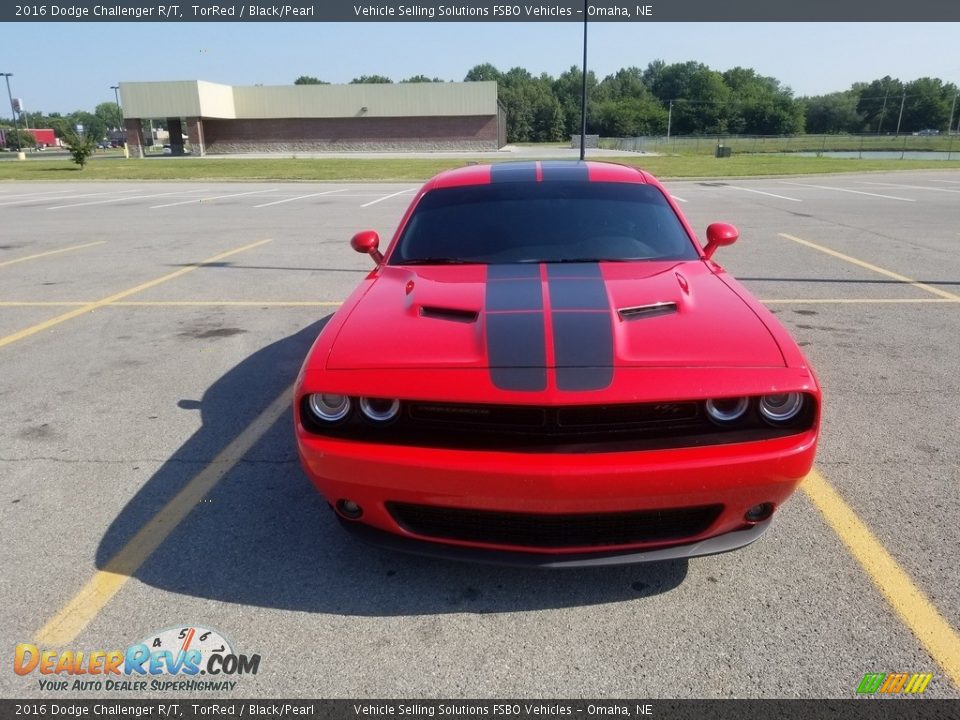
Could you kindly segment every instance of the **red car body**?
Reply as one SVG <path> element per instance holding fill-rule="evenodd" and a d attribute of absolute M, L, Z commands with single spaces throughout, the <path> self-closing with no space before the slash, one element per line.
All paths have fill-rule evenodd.
<path fill-rule="evenodd" d="M 442 173 L 425 184 L 413 200 L 383 256 L 372 232 L 356 235 L 353 248 L 370 253 L 377 264 L 321 331 L 297 378 L 294 405 L 296 437 L 304 470 L 348 528 L 379 544 L 428 554 L 546 566 L 625 563 L 693 556 L 730 550 L 754 541 L 812 466 L 818 437 L 821 394 L 816 379 L 799 348 L 773 315 L 708 256 L 737 237 L 732 226 L 712 225 L 703 247 L 668 193 L 648 172 L 604 163 L 535 163 L 467 167 Z M 692 248 L 686 259 L 513 264 L 395 262 L 398 244 L 423 198 L 442 190 L 503 183 L 507 193 L 554 179 L 598 185 L 592 190 L 616 192 L 625 184 L 647 186 L 677 219 Z M 329 428 L 315 415 L 309 400 L 313 395 L 350 398 L 349 416 Z M 803 410 L 782 427 L 765 423 L 760 405 L 799 399 Z M 376 398 L 367 408 L 398 413 L 390 422 L 371 422 L 359 408 L 360 398 Z M 711 411 L 739 412 L 745 397 L 747 410 L 733 423 L 713 421 Z M 459 237 L 452 231 L 448 244 L 456 251 Z"/>

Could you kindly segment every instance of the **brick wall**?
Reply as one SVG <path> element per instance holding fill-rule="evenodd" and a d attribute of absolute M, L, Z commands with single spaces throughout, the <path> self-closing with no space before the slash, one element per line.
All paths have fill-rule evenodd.
<path fill-rule="evenodd" d="M 206 154 L 254 152 L 358 151 L 486 151 L 498 149 L 498 120 L 496 116 L 460 116 L 452 117 L 266 119 L 256 120 L 236 120 L 202 119 L 202 129 Z"/>

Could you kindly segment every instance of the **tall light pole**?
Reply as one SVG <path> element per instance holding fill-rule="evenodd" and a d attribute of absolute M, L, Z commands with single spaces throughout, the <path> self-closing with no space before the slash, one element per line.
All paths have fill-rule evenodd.
<path fill-rule="evenodd" d="M 581 127 L 580 150 L 580 162 L 585 160 L 586 127 L 587 117 L 587 21 L 588 15 L 587 0 L 584 0 L 583 7 L 583 62 L 582 77 L 581 100 Z"/>
<path fill-rule="evenodd" d="M 121 114 L 121 126 L 117 131 L 123 130 L 123 116 L 122 107 L 120 104 L 118 92 L 120 86 L 111 86 L 111 88 L 114 92 L 115 96 L 116 104 Z"/>
<path fill-rule="evenodd" d="M 22 152 L 22 146 L 18 120 L 16 111 L 14 110 L 13 101 L 9 78 L 14 75 L 11 73 L 0 73 L 0 75 L 5 77 L 11 111 L 13 115 L 17 134 L 17 142 L 18 152 Z"/>
<path fill-rule="evenodd" d="M 672 110 L 674 102 L 673 100 L 669 100 L 668 116 L 667 133 L 666 137 L 669 142 L 671 134 L 672 116 Z"/>

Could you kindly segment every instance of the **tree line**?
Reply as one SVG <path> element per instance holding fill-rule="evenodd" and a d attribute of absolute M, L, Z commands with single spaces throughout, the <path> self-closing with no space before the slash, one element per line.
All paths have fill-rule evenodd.
<path fill-rule="evenodd" d="M 761 75 L 753 69 L 738 67 L 722 72 L 695 61 L 669 64 L 657 59 L 644 68 L 626 67 L 599 80 L 591 70 L 587 75 L 588 98 L 587 131 L 609 138 L 667 134 L 680 135 L 747 134 L 752 135 L 789 135 L 805 133 L 903 133 L 956 128 L 960 122 L 960 104 L 957 85 L 927 76 L 907 82 L 888 76 L 868 82 L 854 83 L 848 90 L 816 96 L 795 97 L 791 89 L 774 78 Z M 576 65 L 556 77 L 544 72 L 537 76 L 518 66 L 504 72 L 487 62 L 469 69 L 464 81 L 497 81 L 499 100 L 506 109 L 508 142 L 557 142 L 579 133 L 582 72 Z M 30 128 L 53 128 L 61 138 L 68 129 L 82 125 L 85 133 L 100 140 L 111 130 L 122 128 L 122 112 L 115 102 L 97 104 L 93 113 L 80 110 L 67 114 L 25 113 Z M 391 83 L 393 79 L 382 75 L 361 75 L 351 83 Z M 314 76 L 301 75 L 293 84 L 330 84 Z M 445 82 L 442 78 L 416 75 L 399 82 Z M 13 133 L 8 133 L 8 143 L 17 141 Z"/>
<path fill-rule="evenodd" d="M 776 78 L 764 76 L 749 68 L 738 67 L 721 72 L 695 61 L 669 64 L 657 59 L 644 68 L 626 67 L 599 80 L 591 70 L 587 74 L 588 100 L 587 131 L 609 138 L 668 134 L 718 134 L 785 135 L 799 134 L 896 132 L 912 132 L 930 129 L 945 131 L 960 119 L 957 85 L 926 77 L 907 82 L 889 77 L 853 84 L 849 90 L 816 96 L 798 97 Z M 499 98 L 506 110 L 508 142 L 560 141 L 579 133 L 582 72 L 576 65 L 556 77 L 543 73 L 537 76 L 518 66 L 504 72 L 487 62 L 469 69 L 464 81 L 497 81 Z M 352 83 L 390 83 L 391 78 L 380 75 L 354 77 Z M 418 75 L 399 82 L 443 82 L 439 79 Z M 324 83 L 316 77 L 300 76 L 295 84 Z"/>

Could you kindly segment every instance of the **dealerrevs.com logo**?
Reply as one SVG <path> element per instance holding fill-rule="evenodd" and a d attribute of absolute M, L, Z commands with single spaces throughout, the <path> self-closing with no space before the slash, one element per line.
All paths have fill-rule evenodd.
<path fill-rule="evenodd" d="M 259 654 L 237 654 L 230 643 L 217 631 L 197 626 L 184 626 L 167 629 L 152 634 L 123 650 L 49 650 L 27 643 L 16 645 L 14 656 L 14 672 L 22 677 L 36 676 L 40 691 L 114 691 L 118 692 L 167 691 L 231 691 L 239 684 L 239 676 L 257 674 L 261 658 Z"/>

